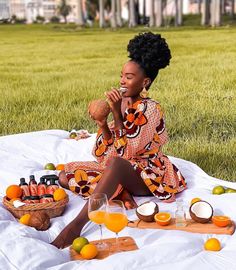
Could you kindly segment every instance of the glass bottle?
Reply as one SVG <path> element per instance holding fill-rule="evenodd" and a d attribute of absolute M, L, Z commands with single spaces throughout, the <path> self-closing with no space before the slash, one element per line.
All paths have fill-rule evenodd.
<path fill-rule="evenodd" d="M 184 209 L 184 204 L 182 199 L 177 199 L 176 202 L 177 208 L 175 212 L 175 217 L 176 227 L 185 227 L 186 225 L 186 215 Z"/>
<path fill-rule="evenodd" d="M 35 176 L 34 175 L 30 175 L 29 188 L 31 196 L 37 196 L 37 183 L 35 179 Z"/>

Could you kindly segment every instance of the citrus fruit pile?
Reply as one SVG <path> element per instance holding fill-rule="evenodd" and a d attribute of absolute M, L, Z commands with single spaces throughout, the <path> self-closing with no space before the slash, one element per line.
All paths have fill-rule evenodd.
<path fill-rule="evenodd" d="M 82 258 L 89 260 L 94 258 L 97 256 L 98 252 L 97 248 L 93 243 L 89 243 L 88 239 L 84 237 L 79 237 L 75 239 L 74 240 L 72 244 L 72 249 L 74 250 L 82 256 Z"/>
<path fill-rule="evenodd" d="M 231 188 L 226 188 L 222 186 L 218 185 L 220 186 L 215 186 L 212 190 L 212 194 L 216 195 L 220 195 L 226 193 L 236 193 L 236 190 Z"/>

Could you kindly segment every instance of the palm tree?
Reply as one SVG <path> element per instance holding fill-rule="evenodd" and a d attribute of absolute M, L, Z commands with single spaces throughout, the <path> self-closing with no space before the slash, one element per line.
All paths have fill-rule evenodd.
<path fill-rule="evenodd" d="M 234 17 L 234 10 L 235 4 L 235 0 L 231 0 L 231 5 L 230 14 L 233 19 Z"/>
<path fill-rule="evenodd" d="M 105 23 L 104 8 L 105 8 L 104 5 L 104 0 L 99 0 L 99 25 L 101 28 L 105 27 Z"/>
<path fill-rule="evenodd" d="M 82 0 L 78 0 L 78 14 L 77 23 L 78 25 L 83 26 L 84 24 L 84 18 L 83 13 Z"/>
<path fill-rule="evenodd" d="M 150 0 L 150 10 L 151 8 L 150 13 L 150 17 L 149 26 L 152 27 L 155 25 L 155 21 L 154 6 L 154 0 Z"/>
<path fill-rule="evenodd" d="M 182 0 L 176 0 L 176 12 L 175 21 L 175 25 L 178 26 L 182 25 L 182 11 L 183 7 L 182 4 Z"/>
<path fill-rule="evenodd" d="M 210 17 L 210 0 L 202 0 L 202 6 L 203 4 L 202 12 L 201 21 L 201 25 L 209 25 Z"/>
<path fill-rule="evenodd" d="M 220 26 L 221 22 L 221 0 L 212 0 L 211 9 L 211 26 Z"/>
<path fill-rule="evenodd" d="M 65 23 L 67 23 L 67 17 L 71 11 L 71 6 L 69 5 L 67 5 L 66 0 L 62 0 L 60 5 L 59 8 L 59 14 L 63 16 Z"/>
<path fill-rule="evenodd" d="M 111 26 L 112 28 L 116 28 L 117 27 L 116 14 L 116 0 L 111 0 L 111 14 L 112 12 L 111 19 Z"/>
<path fill-rule="evenodd" d="M 137 25 L 136 21 L 135 6 L 135 0 L 129 0 L 129 27 L 135 27 Z"/>
<path fill-rule="evenodd" d="M 158 27 L 162 26 L 163 22 L 163 10 L 162 8 L 163 4 L 162 0 L 156 0 L 156 26 Z"/>
<path fill-rule="evenodd" d="M 121 0 L 116 0 L 117 15 L 117 24 L 120 28 L 122 25 L 121 10 Z"/>

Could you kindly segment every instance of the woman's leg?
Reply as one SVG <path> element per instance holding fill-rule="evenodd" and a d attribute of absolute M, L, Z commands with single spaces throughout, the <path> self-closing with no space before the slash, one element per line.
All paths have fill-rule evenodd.
<path fill-rule="evenodd" d="M 111 160 L 109 165 L 104 172 L 98 184 L 93 193 L 106 193 L 109 200 L 115 192 L 120 183 L 130 194 L 143 196 L 147 195 L 151 195 L 150 191 L 144 183 L 142 179 L 135 171 L 129 161 L 116 157 Z M 84 226 L 88 221 L 88 201 L 86 203 L 81 211 L 75 219 L 65 227 L 62 231 L 52 243 L 54 245 L 59 248 L 63 248 L 67 246 L 71 245 L 74 239 L 80 235 L 81 231 Z"/>

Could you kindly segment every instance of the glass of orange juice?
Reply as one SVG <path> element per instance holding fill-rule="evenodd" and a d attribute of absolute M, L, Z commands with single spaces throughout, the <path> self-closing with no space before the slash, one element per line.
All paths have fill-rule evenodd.
<path fill-rule="evenodd" d="M 105 217 L 105 224 L 106 228 L 115 233 L 116 233 L 116 251 L 118 252 L 120 251 L 119 242 L 118 233 L 122 230 L 127 226 L 128 220 L 123 202 L 119 200 L 113 200 L 108 203 L 106 212 Z"/>
<path fill-rule="evenodd" d="M 91 221 L 99 225 L 100 231 L 100 241 L 97 245 L 97 247 L 99 250 L 103 250 L 108 248 L 107 244 L 103 242 L 102 225 L 103 224 L 104 224 L 105 219 L 106 209 L 108 202 L 107 195 L 103 193 L 95 193 L 97 194 L 93 194 L 89 197 L 88 206 L 88 216 Z"/>

